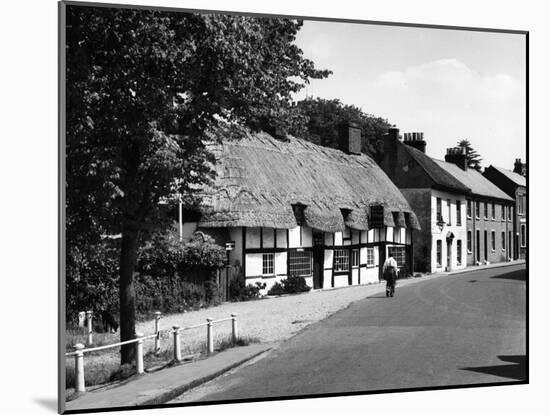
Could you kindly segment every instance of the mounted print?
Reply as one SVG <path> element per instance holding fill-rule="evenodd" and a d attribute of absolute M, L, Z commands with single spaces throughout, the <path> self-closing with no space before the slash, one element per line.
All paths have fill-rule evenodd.
<path fill-rule="evenodd" d="M 527 360 L 528 167 L 527 138 L 527 32 L 504 30 L 147 7 L 60 2 L 60 260 L 60 412 L 69 413 L 362 394 L 528 383 Z"/>

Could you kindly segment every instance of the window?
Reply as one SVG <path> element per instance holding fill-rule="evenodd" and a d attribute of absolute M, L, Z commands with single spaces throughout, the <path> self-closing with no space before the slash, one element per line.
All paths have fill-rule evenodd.
<path fill-rule="evenodd" d="M 441 267 L 442 261 L 442 242 L 441 240 L 437 240 L 436 245 L 436 265 L 437 267 Z"/>
<path fill-rule="evenodd" d="M 501 219 L 504 220 L 505 220 L 505 209 L 506 209 L 505 205 L 502 205 L 501 208 L 502 209 L 501 212 Z"/>
<path fill-rule="evenodd" d="M 467 217 L 470 218 L 472 217 L 472 202 L 471 200 L 467 200 Z"/>
<path fill-rule="evenodd" d="M 491 233 L 491 250 L 494 252 L 496 249 L 496 234 L 494 230 L 492 230 Z"/>
<path fill-rule="evenodd" d="M 519 215 L 523 215 L 525 211 L 525 199 L 526 199 L 525 195 L 521 194 L 523 195 L 519 195 L 517 207 L 517 211 Z"/>
<path fill-rule="evenodd" d="M 487 219 L 488 217 L 488 203 L 486 202 L 484 202 L 484 219 Z"/>
<path fill-rule="evenodd" d="M 349 254 L 347 249 L 335 249 L 334 252 L 334 271 L 337 272 L 348 271 L 349 269 Z"/>
<path fill-rule="evenodd" d="M 462 240 L 457 240 L 457 265 L 461 265 L 462 261 Z"/>
<path fill-rule="evenodd" d="M 492 213 L 491 211 L 492 215 L 491 216 L 492 220 L 495 220 L 496 216 L 496 208 L 494 203 L 492 203 Z"/>
<path fill-rule="evenodd" d="M 467 250 L 470 254 L 472 251 L 472 231 L 468 230 L 470 231 L 467 231 Z"/>
<path fill-rule="evenodd" d="M 508 206 L 508 220 L 511 220 L 512 218 L 512 206 Z"/>
<path fill-rule="evenodd" d="M 359 265 L 359 249 L 353 249 L 351 253 L 352 253 L 352 267 L 358 267 Z"/>
<path fill-rule="evenodd" d="M 506 249 L 506 236 L 505 231 L 502 231 L 501 234 L 501 247 L 504 252 Z"/>
<path fill-rule="evenodd" d="M 450 227 L 451 223 L 451 212 L 452 210 L 451 201 L 449 198 L 447 201 L 448 213 L 448 218 L 447 223 Z"/>
<path fill-rule="evenodd" d="M 441 198 L 437 198 L 436 201 L 436 220 L 437 222 L 441 222 L 443 221 L 442 216 L 442 203 Z"/>
<path fill-rule="evenodd" d="M 480 216 L 480 203 L 479 201 L 475 201 L 475 215 L 478 220 Z"/>
<path fill-rule="evenodd" d="M 459 226 L 461 226 L 461 202 L 462 201 L 458 200 L 456 202 L 456 216 L 457 216 L 456 220 L 456 224 Z"/>
<path fill-rule="evenodd" d="M 288 254 L 288 261 L 289 273 L 290 275 L 309 276 L 312 274 L 312 253 L 309 251 L 290 251 Z"/>
<path fill-rule="evenodd" d="M 405 248 L 404 246 L 393 246 L 388 247 L 388 256 L 389 256 L 393 257 L 396 261 L 398 267 L 402 267 L 406 265 L 406 261 Z"/>
<path fill-rule="evenodd" d="M 526 237 L 526 224 L 521 224 L 520 229 L 521 243 L 521 247 L 526 247 L 527 242 Z"/>
<path fill-rule="evenodd" d="M 274 254 L 270 253 L 272 254 L 263 254 L 262 257 L 262 275 L 273 275 L 274 273 Z"/>
<path fill-rule="evenodd" d="M 374 267 L 375 265 L 374 252 L 374 248 L 367 248 L 367 267 Z"/>

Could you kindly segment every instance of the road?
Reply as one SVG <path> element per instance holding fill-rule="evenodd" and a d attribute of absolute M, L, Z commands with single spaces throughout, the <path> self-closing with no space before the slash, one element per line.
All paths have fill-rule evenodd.
<path fill-rule="evenodd" d="M 318 323 L 313 324 L 262 359 L 220 377 L 177 398 L 173 403 L 246 399 L 304 395 L 492 383 L 506 383 L 526 380 L 526 273 L 524 264 L 441 277 L 398 288 L 395 297 L 387 298 L 382 294 L 366 298 Z"/>

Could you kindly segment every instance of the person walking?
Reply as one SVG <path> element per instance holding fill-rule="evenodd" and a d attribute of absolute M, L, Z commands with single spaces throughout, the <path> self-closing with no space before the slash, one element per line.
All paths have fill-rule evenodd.
<path fill-rule="evenodd" d="M 390 256 L 386 260 L 383 265 L 383 276 L 386 281 L 386 296 L 390 296 L 393 297 L 395 292 L 395 287 L 397 276 L 397 263 L 394 258 Z"/>

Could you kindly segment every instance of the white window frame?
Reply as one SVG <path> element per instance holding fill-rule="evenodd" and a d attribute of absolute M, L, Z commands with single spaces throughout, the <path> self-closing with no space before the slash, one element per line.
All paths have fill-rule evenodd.
<path fill-rule="evenodd" d="M 496 234 L 495 230 L 491 230 L 491 252 L 495 252 L 496 250 Z"/>
<path fill-rule="evenodd" d="M 468 230 L 467 233 L 467 251 L 470 255 L 472 253 L 472 249 L 473 243 L 472 244 L 473 238 L 473 234 L 472 230 Z M 469 235 L 469 239 L 468 237 Z"/>
<path fill-rule="evenodd" d="M 335 249 L 333 254 L 334 272 L 348 272 L 350 268 L 349 259 L 349 249 Z"/>
<path fill-rule="evenodd" d="M 462 265 L 462 241 L 461 239 L 457 239 L 457 260 L 456 258 L 457 265 Z"/>
<path fill-rule="evenodd" d="M 265 253 L 263 254 L 262 255 L 262 276 L 271 276 L 275 275 L 275 254 L 273 253 Z M 271 268 L 271 272 L 269 272 L 270 270 Z"/>
<path fill-rule="evenodd" d="M 352 268 L 356 268 L 359 267 L 360 264 L 359 249 L 352 249 L 351 254 L 351 266 Z"/>
<path fill-rule="evenodd" d="M 366 254 L 367 261 L 366 263 L 367 267 L 375 267 L 375 261 L 374 248 L 372 247 L 367 247 L 367 256 Z"/>

